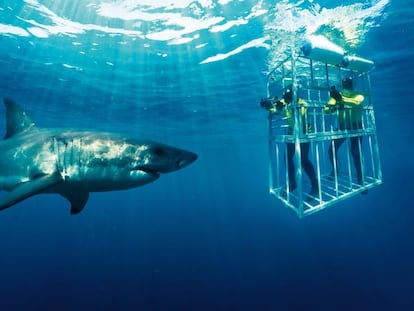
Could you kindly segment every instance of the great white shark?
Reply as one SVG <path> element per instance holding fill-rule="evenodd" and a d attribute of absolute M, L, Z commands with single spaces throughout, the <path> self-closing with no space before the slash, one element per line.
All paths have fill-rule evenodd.
<path fill-rule="evenodd" d="M 0 211 L 34 195 L 44 193 L 54 193 L 59 194 L 66 198 L 71 204 L 70 214 L 76 214 L 81 212 L 88 200 L 90 192 L 99 192 L 128 189 L 144 185 L 158 179 L 160 174 L 172 172 L 183 168 L 195 161 L 197 154 L 153 141 L 127 138 L 119 134 L 90 131 L 39 128 L 22 108 L 10 99 L 3 99 L 6 107 L 6 133 L 4 140 L 0 141 L 0 189 L 9 192 L 0 197 Z"/>

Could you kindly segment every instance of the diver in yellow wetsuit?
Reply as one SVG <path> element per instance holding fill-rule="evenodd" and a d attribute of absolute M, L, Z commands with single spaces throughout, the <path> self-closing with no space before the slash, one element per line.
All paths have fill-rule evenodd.
<path fill-rule="evenodd" d="M 342 90 L 340 93 L 333 85 L 331 88 L 329 101 L 325 108 L 325 113 L 336 113 L 338 117 L 338 130 L 342 131 L 346 130 L 349 131 L 362 129 L 362 117 L 364 96 L 353 91 L 353 80 L 350 78 L 344 78 L 342 81 Z M 362 168 L 360 147 L 362 148 L 362 136 L 350 137 L 351 149 L 352 155 L 357 174 L 358 182 L 361 186 L 363 182 L 362 173 Z M 334 139 L 333 145 L 334 149 L 331 144 L 329 151 L 329 158 L 332 164 L 332 177 L 335 173 L 333 168 L 336 167 L 336 174 L 338 174 L 338 167 L 337 160 L 338 150 L 344 142 L 345 138 Z"/>
<path fill-rule="evenodd" d="M 309 159 L 310 142 L 302 142 L 300 146 L 301 163 L 303 168 L 310 180 L 311 185 L 310 196 L 317 196 L 319 191 L 318 182 L 313 164 Z M 287 87 L 284 92 L 283 97 L 275 107 L 279 111 L 284 108 L 284 109 L 288 124 L 288 135 L 292 135 L 294 128 L 293 110 L 290 106 L 293 98 L 291 87 Z M 295 167 L 294 163 L 295 147 L 295 143 L 287 143 L 287 163 L 288 167 L 289 189 L 290 192 L 294 191 L 297 187 L 295 175 Z M 310 127 L 306 121 L 306 117 L 307 111 L 306 107 L 301 107 L 303 131 L 305 133 L 310 131 Z M 298 104 L 306 104 L 302 99 L 298 99 Z M 271 109 L 268 110 L 272 112 Z"/>

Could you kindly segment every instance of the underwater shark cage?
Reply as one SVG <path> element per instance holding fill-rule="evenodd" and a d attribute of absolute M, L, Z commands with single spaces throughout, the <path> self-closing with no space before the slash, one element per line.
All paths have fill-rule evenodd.
<path fill-rule="evenodd" d="M 276 96 L 281 96 L 288 89 L 293 95 L 291 103 L 273 110 L 269 109 L 269 181 L 270 193 L 283 202 L 285 206 L 291 209 L 300 217 L 310 215 L 334 204 L 359 194 L 366 194 L 369 189 L 382 183 L 382 176 L 373 105 L 371 98 L 369 71 L 375 66 L 372 61 L 355 56 L 346 55 L 342 49 L 321 36 L 314 36 L 306 39 L 300 48 L 300 54 L 293 51 L 271 70 L 267 78 L 267 100 L 277 101 Z M 362 104 L 357 108 L 350 108 L 345 105 L 333 110 L 327 104 L 332 96 L 332 89 L 342 92 L 343 79 L 352 79 L 353 93 L 363 95 Z M 355 127 L 353 121 L 345 127 L 340 122 L 340 114 L 346 115 L 352 120 L 352 113 L 358 113 L 360 121 Z M 314 180 L 310 178 L 309 170 L 314 171 Z"/>

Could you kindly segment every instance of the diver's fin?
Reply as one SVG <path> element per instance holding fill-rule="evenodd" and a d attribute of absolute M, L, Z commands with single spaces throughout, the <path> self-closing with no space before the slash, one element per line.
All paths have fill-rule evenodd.
<path fill-rule="evenodd" d="M 60 192 L 60 194 L 68 200 L 71 204 L 71 208 L 70 213 L 73 215 L 80 213 L 83 209 L 87 202 L 89 197 L 89 192 L 81 189 L 76 188 L 76 190 L 68 192 Z"/>
<path fill-rule="evenodd" d="M 44 175 L 33 179 L 27 182 L 23 182 L 18 185 L 11 191 L 5 196 L 0 198 L 0 210 L 3 210 L 11 206 L 36 194 L 40 193 L 49 188 L 63 181 L 59 174 L 53 174 L 51 175 Z"/>
<path fill-rule="evenodd" d="M 12 136 L 30 129 L 35 128 L 35 124 L 23 109 L 17 104 L 13 101 L 9 99 L 4 99 L 4 103 L 6 107 L 6 134 L 4 138 L 6 139 Z"/>

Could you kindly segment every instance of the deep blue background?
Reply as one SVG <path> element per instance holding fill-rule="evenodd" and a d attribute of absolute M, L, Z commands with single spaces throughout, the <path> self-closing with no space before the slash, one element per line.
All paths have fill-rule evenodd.
<path fill-rule="evenodd" d="M 259 109 L 258 102 L 265 92 L 266 49 L 247 49 L 221 62 L 199 65 L 209 54 L 184 45 L 168 46 L 164 43 L 152 43 L 152 47 L 134 54 L 134 49 L 119 47 L 116 39 L 106 38 L 97 49 L 81 57 L 72 41 L 79 41 L 86 45 L 96 40 L 96 32 L 75 39 L 64 36 L 53 36 L 47 39 L 0 36 L 0 88 L 2 97 L 12 97 L 24 106 L 39 126 L 74 126 L 125 132 L 132 135 L 142 135 L 197 152 L 199 157 L 196 163 L 181 171 L 164 176 L 152 184 L 131 191 L 92 194 L 85 210 L 77 216 L 70 216 L 68 203 L 58 195 L 35 196 L 0 214 L 0 310 L 410 310 L 414 308 L 413 290 L 414 230 L 412 195 L 414 166 L 413 147 L 414 96 L 412 91 L 414 46 L 413 6 L 410 1 L 392 1 L 380 26 L 372 29 L 358 52 L 375 60 L 376 66 L 371 77 L 381 154 L 384 183 L 364 196 L 355 197 L 305 219 L 299 219 L 268 194 L 266 113 Z M 215 49 L 232 50 L 241 42 L 257 38 L 262 32 L 259 17 L 240 30 L 235 40 L 227 34 L 203 33 L 199 41 L 217 40 Z M 82 71 L 64 70 L 63 63 L 81 67 Z M 158 57 L 156 52 L 169 52 L 169 57 Z M 8 3 L 17 13 L 20 7 L 14 3 Z M 107 61 L 115 62 L 114 66 L 105 65 Z"/>

